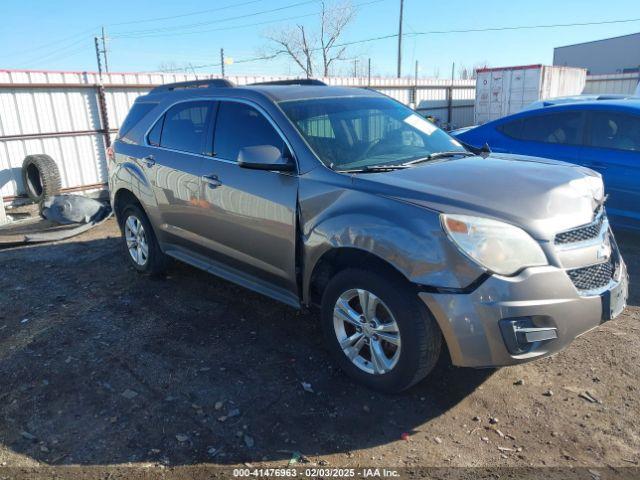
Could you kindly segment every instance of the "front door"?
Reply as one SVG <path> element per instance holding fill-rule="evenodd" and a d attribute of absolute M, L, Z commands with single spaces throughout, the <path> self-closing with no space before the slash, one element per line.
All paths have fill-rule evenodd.
<path fill-rule="evenodd" d="M 295 267 L 296 219 L 298 179 L 296 173 L 254 170 L 239 167 L 237 161 L 239 150 L 247 146 L 266 145 L 277 146 L 285 155 L 290 152 L 281 134 L 270 121 L 262 110 L 245 102 L 226 100 L 219 102 L 213 144 L 214 156 L 203 161 L 201 174 L 202 182 L 201 213 L 203 217 L 198 225 L 200 236 L 208 240 L 211 254 L 216 260 L 297 296 L 296 272 Z"/>

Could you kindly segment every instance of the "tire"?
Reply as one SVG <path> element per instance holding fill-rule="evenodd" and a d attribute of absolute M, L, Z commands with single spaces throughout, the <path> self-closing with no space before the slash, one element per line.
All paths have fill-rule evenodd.
<path fill-rule="evenodd" d="M 160 248 L 155 234 L 151 225 L 146 215 L 138 205 L 134 204 L 129 204 L 124 206 L 121 216 L 120 214 L 122 235 L 125 254 L 129 262 L 138 272 L 155 276 L 160 275 L 166 271 L 169 262 L 167 257 Z M 138 257 L 131 252 L 133 247 Z M 145 249 L 143 245 L 147 245 Z"/>
<path fill-rule="evenodd" d="M 329 281 L 322 298 L 321 320 L 326 344 L 340 368 L 351 377 L 370 388 L 388 393 L 398 393 L 414 385 L 426 377 L 436 364 L 440 355 L 442 340 L 441 332 L 435 320 L 427 308 L 419 299 L 409 283 L 393 276 L 360 269 L 348 269 L 340 272 Z M 375 315 L 369 315 L 380 330 L 374 330 L 367 320 L 360 324 L 362 333 L 370 344 L 364 344 L 360 355 L 351 360 L 340 344 L 340 339 L 355 345 L 348 350 L 352 354 L 362 340 L 357 335 L 357 324 L 343 320 L 344 314 L 334 321 L 334 311 L 339 299 L 342 303 L 352 295 L 358 295 L 347 304 L 351 309 L 350 313 L 362 313 L 361 294 L 358 290 L 367 291 L 379 300 L 369 304 L 375 305 Z M 373 350 L 384 353 L 384 362 L 374 361 L 381 357 L 373 355 Z M 384 335 L 398 345 L 382 339 Z M 356 343 L 346 339 L 359 338 Z M 364 322 L 369 325 L 366 332 Z M 374 332 L 388 332 L 378 335 Z M 390 333 L 394 329 L 399 333 Z M 359 321 L 363 321 L 363 314 Z"/>
<path fill-rule="evenodd" d="M 37 203 L 61 193 L 61 179 L 59 170 L 54 160 L 49 156 L 45 154 L 38 154 L 25 156 L 22 167 L 22 179 L 24 187 L 29 198 Z"/>

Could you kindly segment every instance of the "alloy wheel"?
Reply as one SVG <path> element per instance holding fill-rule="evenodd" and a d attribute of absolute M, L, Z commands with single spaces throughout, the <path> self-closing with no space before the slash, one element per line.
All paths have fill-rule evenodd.
<path fill-rule="evenodd" d="M 401 339 L 398 325 L 391 311 L 379 297 L 364 289 L 350 289 L 339 296 L 334 307 L 333 318 L 334 330 L 341 349 L 354 365 L 367 373 L 375 375 L 382 375 L 392 370 L 399 360 L 401 348 Z"/>
<path fill-rule="evenodd" d="M 132 259 L 136 264 L 142 267 L 147 263 L 149 253 L 149 249 L 145 230 L 141 221 L 136 216 L 132 215 L 125 220 L 124 231 L 127 248 Z"/>

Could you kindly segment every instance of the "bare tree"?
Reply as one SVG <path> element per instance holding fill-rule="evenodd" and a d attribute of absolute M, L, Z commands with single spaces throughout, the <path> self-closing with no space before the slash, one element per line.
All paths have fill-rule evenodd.
<path fill-rule="evenodd" d="M 463 80 L 474 79 L 477 77 L 477 70 L 481 68 L 486 68 L 488 64 L 488 61 L 476 62 L 472 67 L 468 67 L 462 64 L 458 69 L 458 77 Z"/>
<path fill-rule="evenodd" d="M 330 76 L 332 64 L 337 61 L 345 60 L 346 46 L 336 46 L 339 39 L 348 25 L 355 18 L 355 11 L 351 3 L 329 4 L 324 0 L 320 0 L 320 23 L 318 31 L 309 31 L 301 24 L 266 34 L 266 38 L 274 44 L 274 48 L 270 51 L 269 56 L 274 57 L 286 55 L 304 72 L 307 77 L 312 77 L 315 72 L 321 72 L 324 77 Z"/>

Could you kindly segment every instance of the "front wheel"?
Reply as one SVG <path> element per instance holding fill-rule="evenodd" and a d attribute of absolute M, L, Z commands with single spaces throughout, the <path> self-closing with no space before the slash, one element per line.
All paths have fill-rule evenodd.
<path fill-rule="evenodd" d="M 438 325 L 426 307 L 420 301 L 411 285 L 397 278 L 375 272 L 353 269 L 349 269 L 341 272 L 331 279 L 324 293 L 322 301 L 322 325 L 328 348 L 339 365 L 347 374 L 371 388 L 390 393 L 402 391 L 422 380 L 434 367 L 439 357 L 442 339 Z"/>

